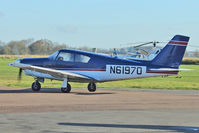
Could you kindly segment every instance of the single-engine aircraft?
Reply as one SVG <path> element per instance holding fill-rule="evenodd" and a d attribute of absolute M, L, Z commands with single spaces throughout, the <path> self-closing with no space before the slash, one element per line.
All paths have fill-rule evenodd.
<path fill-rule="evenodd" d="M 67 82 L 84 82 L 88 83 L 88 91 L 92 92 L 96 91 L 96 82 L 102 82 L 120 80 L 137 78 L 141 78 L 158 76 L 177 75 L 180 70 L 179 67 L 182 61 L 189 39 L 189 37 L 180 35 L 175 35 L 168 43 L 153 59 L 149 60 L 142 60 L 119 58 L 116 56 L 102 54 L 77 50 L 67 49 L 62 49 L 54 53 L 48 57 L 36 58 L 27 58 L 19 59 L 8 65 L 20 68 L 19 69 L 19 79 L 21 79 L 21 74 L 23 69 L 26 75 L 32 76 L 35 78 L 35 82 L 32 83 L 32 91 L 38 91 L 42 88 L 40 82 L 44 82 L 44 79 L 58 80 L 63 81 L 61 88 L 61 92 L 68 93 L 71 91 L 71 85 Z"/>

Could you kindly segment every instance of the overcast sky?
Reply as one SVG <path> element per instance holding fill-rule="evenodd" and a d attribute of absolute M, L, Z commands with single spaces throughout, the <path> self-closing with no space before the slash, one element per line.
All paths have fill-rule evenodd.
<path fill-rule="evenodd" d="M 186 35 L 191 36 L 190 45 L 199 45 L 199 0 L 0 0 L 0 40 L 6 42 L 13 40 L 18 40 L 31 38 L 38 39 L 44 38 L 61 43 L 65 43 L 71 46 L 84 46 L 105 48 L 118 47 L 122 44 L 133 42 L 142 42 L 155 40 L 160 41 L 166 41 L 172 38 L 176 34 Z"/>

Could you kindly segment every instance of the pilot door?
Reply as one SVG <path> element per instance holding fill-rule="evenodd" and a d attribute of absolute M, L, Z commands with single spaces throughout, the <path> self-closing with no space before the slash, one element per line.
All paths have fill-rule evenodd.
<path fill-rule="evenodd" d="M 75 63 L 74 61 L 75 57 L 73 53 L 64 52 L 60 52 L 58 56 L 57 56 L 55 60 L 56 60 L 55 63 L 56 68 L 59 69 L 65 69 L 69 68 L 69 69 L 74 67 Z"/>

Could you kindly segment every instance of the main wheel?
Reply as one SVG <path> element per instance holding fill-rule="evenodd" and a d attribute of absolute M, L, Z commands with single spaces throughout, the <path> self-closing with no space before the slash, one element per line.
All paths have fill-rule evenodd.
<path fill-rule="evenodd" d="M 67 83 L 67 87 L 65 88 L 61 88 L 61 92 L 66 93 L 70 93 L 71 89 L 71 85 Z"/>
<path fill-rule="evenodd" d="M 41 87 L 41 84 L 37 81 L 36 81 L 32 83 L 32 90 L 35 91 L 40 91 Z"/>
<path fill-rule="evenodd" d="M 91 92 L 95 92 L 96 90 L 96 84 L 94 83 L 89 83 L 88 86 L 88 91 Z"/>

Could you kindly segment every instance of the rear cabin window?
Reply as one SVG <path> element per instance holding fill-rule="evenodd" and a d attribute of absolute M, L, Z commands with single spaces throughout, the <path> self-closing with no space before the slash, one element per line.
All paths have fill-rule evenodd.
<path fill-rule="evenodd" d="M 75 57 L 75 62 L 86 63 L 88 63 L 90 59 L 90 57 L 84 55 L 78 54 L 76 54 Z"/>

